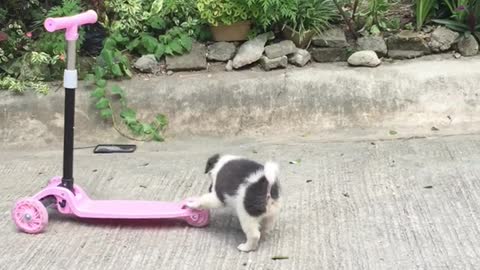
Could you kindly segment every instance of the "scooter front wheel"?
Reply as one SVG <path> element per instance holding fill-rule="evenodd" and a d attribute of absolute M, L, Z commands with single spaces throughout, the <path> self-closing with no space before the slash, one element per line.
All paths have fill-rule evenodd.
<path fill-rule="evenodd" d="M 24 232 L 32 234 L 36 234 L 42 232 L 46 227 L 48 223 L 48 213 L 46 208 L 40 201 L 28 198 L 26 199 L 22 199 L 16 202 L 12 210 L 12 217 L 14 222 L 18 229 Z"/>

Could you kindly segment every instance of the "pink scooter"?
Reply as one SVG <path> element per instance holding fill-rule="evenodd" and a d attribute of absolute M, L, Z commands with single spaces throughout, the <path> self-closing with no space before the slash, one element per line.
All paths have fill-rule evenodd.
<path fill-rule="evenodd" d="M 75 68 L 76 50 L 76 41 L 78 37 L 78 27 L 87 24 L 94 24 L 97 20 L 97 15 L 95 11 L 91 10 L 74 16 L 58 18 L 48 18 L 44 24 L 47 31 L 52 32 L 65 29 L 65 36 L 68 44 L 67 55 L 67 68 L 64 73 L 65 101 L 63 177 L 54 177 L 49 181 L 48 186 L 32 197 L 17 201 L 12 210 L 12 217 L 18 229 L 24 232 L 35 234 L 44 230 L 48 222 L 48 213 L 46 207 L 54 204 L 60 213 L 85 218 L 114 219 L 178 219 L 186 221 L 190 225 L 196 227 L 202 227 L 207 225 L 209 221 L 209 212 L 193 210 L 186 207 L 184 202 L 175 203 L 167 202 L 143 201 L 99 200 L 91 200 L 82 188 L 74 184 L 73 173 L 74 118 L 75 96 L 75 90 L 77 86 L 77 72 Z"/>

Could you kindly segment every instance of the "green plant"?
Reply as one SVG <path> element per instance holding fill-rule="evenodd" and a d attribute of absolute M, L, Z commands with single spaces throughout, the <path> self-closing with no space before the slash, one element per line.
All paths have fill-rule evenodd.
<path fill-rule="evenodd" d="M 455 21 L 460 22 L 464 22 L 467 15 L 469 13 L 467 7 L 469 7 L 477 1 L 471 0 L 445 0 L 443 1 L 448 8 L 451 13 L 451 16 Z"/>
<path fill-rule="evenodd" d="M 105 78 L 109 79 L 126 77 L 130 78 L 132 74 L 129 68 L 129 59 L 117 48 L 123 47 L 126 42 L 128 42 L 128 38 L 125 37 L 119 33 L 115 33 L 106 39 L 104 43 L 104 47 L 97 58 L 97 64 L 94 68 L 94 73 L 97 78 Z"/>
<path fill-rule="evenodd" d="M 123 136 L 133 140 L 147 140 L 164 141 L 162 134 L 168 124 L 166 117 L 162 114 L 158 114 L 151 123 L 145 123 L 138 119 L 136 111 L 129 107 L 128 106 L 125 91 L 117 85 L 112 86 L 108 92 L 107 81 L 97 74 L 90 77 L 95 83 L 95 90 L 91 93 L 91 97 L 95 100 L 95 106 L 100 112 L 101 118 L 105 120 L 111 120 L 115 129 Z M 119 115 L 123 122 L 136 137 L 132 137 L 121 130 L 118 126 L 118 116 L 116 116 L 114 112 L 113 101 L 114 97 L 118 99 L 120 104 L 120 111 Z"/>
<path fill-rule="evenodd" d="M 16 94 L 23 94 L 26 90 L 31 89 L 32 89 L 37 93 L 45 95 L 49 92 L 49 86 L 44 83 L 38 82 L 24 81 L 14 78 L 10 76 L 4 76 L 4 77 L 0 79 L 0 90 L 5 90 L 10 91 Z"/>
<path fill-rule="evenodd" d="M 95 88 L 91 95 L 95 103 L 95 107 L 99 110 L 101 117 L 106 120 L 111 120 L 115 129 L 122 135 L 130 139 L 137 140 L 148 140 L 163 141 L 162 133 L 168 124 L 166 117 L 160 114 L 150 123 L 145 123 L 138 119 L 135 111 L 127 105 L 127 98 L 125 92 L 118 85 L 114 85 L 109 89 L 107 86 L 106 78 L 113 78 L 132 77 L 129 68 L 128 58 L 120 52 L 117 48 L 129 40 L 117 33 L 107 39 L 103 48 L 97 60 L 98 64 L 94 68 L 94 73 L 87 75 L 86 81 L 94 81 Z M 132 137 L 121 130 L 118 125 L 118 116 L 128 128 L 136 137 Z M 115 98 L 118 98 L 120 105 L 120 111 L 119 116 L 115 114 L 113 104 Z"/>
<path fill-rule="evenodd" d="M 245 5 L 244 0 L 197 0 L 197 7 L 201 18 L 206 21 L 210 24 L 216 26 L 220 24 L 226 25 L 230 25 L 237 22 L 244 21 L 250 19 L 249 14 L 247 9 L 248 5 Z"/>
<path fill-rule="evenodd" d="M 351 14 L 348 14 L 344 7 L 339 1 L 340 0 L 332 0 L 344 22 L 347 26 L 351 35 L 356 38 L 357 36 L 356 30 L 354 25 L 356 13 L 360 2 L 360 0 L 354 0 L 353 7 Z"/>
<path fill-rule="evenodd" d="M 393 29 L 397 29 L 400 27 L 400 23 L 399 19 L 393 19 L 387 18 L 387 14 L 390 8 L 390 3 L 386 0 L 370 0 L 367 6 L 365 11 L 359 13 L 359 17 L 360 16 L 365 18 L 365 23 L 363 27 L 359 32 L 366 31 L 373 35 L 377 35 L 381 33 L 381 31 L 389 31 Z"/>
<path fill-rule="evenodd" d="M 469 35 L 475 33 L 480 32 L 480 0 L 471 0 L 464 6 L 459 6 L 455 8 L 451 14 L 451 19 L 439 19 L 431 20 L 437 23 L 442 24 L 451 29 L 455 31 Z M 449 8 L 450 8 L 453 2 L 450 2 Z"/>
<path fill-rule="evenodd" d="M 296 13 L 297 9 L 297 0 L 242 0 L 247 4 L 247 8 L 251 18 L 254 20 L 255 24 L 259 27 L 264 31 L 273 25 L 277 23 L 281 23 L 285 20 L 295 20 Z"/>
<path fill-rule="evenodd" d="M 424 24 L 429 16 L 432 12 L 436 2 L 435 0 L 416 0 L 415 12 L 416 20 L 416 25 L 417 31 L 421 30 Z"/>
<path fill-rule="evenodd" d="M 180 55 L 191 50 L 192 45 L 193 41 L 189 36 L 181 27 L 173 27 L 164 34 L 159 36 L 158 39 L 153 37 L 149 34 L 143 33 L 138 38 L 134 39 L 131 43 L 127 45 L 127 49 L 131 51 L 135 51 L 143 55 L 146 54 L 154 54 L 158 59 L 165 55 Z"/>
<path fill-rule="evenodd" d="M 161 17 L 161 12 L 163 5 L 163 0 L 144 0 L 146 1 L 139 0 L 109 0 L 104 2 L 108 16 L 106 19 L 107 28 L 109 28 L 111 32 L 118 32 L 127 33 L 130 35 L 137 35 L 142 32 L 148 31 L 146 22 L 155 17 Z"/>
<path fill-rule="evenodd" d="M 302 35 L 305 32 L 312 30 L 319 33 L 329 27 L 330 21 L 336 17 L 335 6 L 331 0 L 297 0 L 297 8 L 294 19 L 292 20 L 288 18 L 285 19 L 285 24 L 291 27 Z"/>
<path fill-rule="evenodd" d="M 66 45 L 64 32 L 61 31 L 53 33 L 49 33 L 44 30 L 40 35 L 39 39 L 34 44 L 36 50 L 44 52 L 51 55 L 65 55 L 65 47 Z M 56 6 L 52 8 L 47 12 L 46 16 L 37 21 L 37 25 L 42 25 L 45 18 L 50 17 L 58 17 L 69 16 L 77 14 L 83 11 L 83 8 L 80 0 L 63 0 L 61 6 Z M 81 28 L 79 31 L 79 38 L 77 44 L 77 48 L 79 48 L 84 40 L 85 31 Z"/>

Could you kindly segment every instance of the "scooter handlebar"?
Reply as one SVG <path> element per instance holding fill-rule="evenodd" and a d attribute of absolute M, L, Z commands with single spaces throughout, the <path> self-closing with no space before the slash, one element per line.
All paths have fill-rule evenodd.
<path fill-rule="evenodd" d="M 74 41 L 78 39 L 78 27 L 87 24 L 92 24 L 97 22 L 97 13 L 93 10 L 88 10 L 88 11 L 75 15 L 66 17 L 54 18 L 47 18 L 44 23 L 44 26 L 48 32 L 52 32 L 63 29 L 67 29 L 65 34 L 66 40 L 70 41 Z"/>

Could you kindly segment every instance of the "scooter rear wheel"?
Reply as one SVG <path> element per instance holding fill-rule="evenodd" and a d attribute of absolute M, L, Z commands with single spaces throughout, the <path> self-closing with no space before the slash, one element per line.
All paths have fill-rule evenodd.
<path fill-rule="evenodd" d="M 196 227 L 203 227 L 209 224 L 209 211 L 207 210 L 203 210 L 201 211 L 197 211 L 193 213 L 189 217 L 188 216 L 186 220 L 189 225 Z"/>

